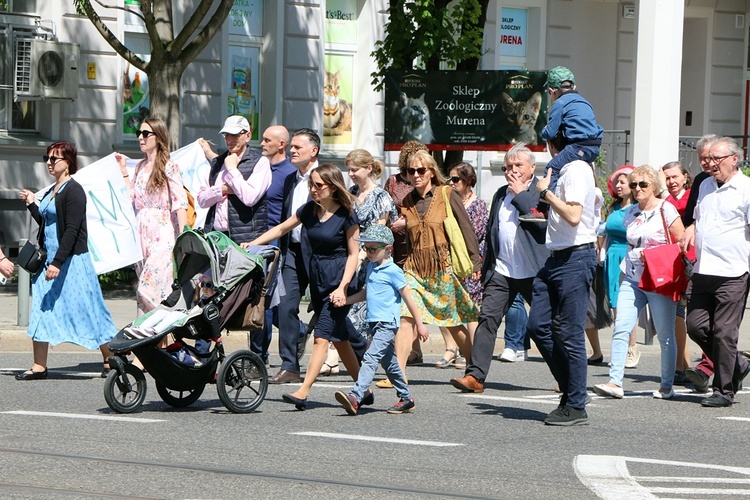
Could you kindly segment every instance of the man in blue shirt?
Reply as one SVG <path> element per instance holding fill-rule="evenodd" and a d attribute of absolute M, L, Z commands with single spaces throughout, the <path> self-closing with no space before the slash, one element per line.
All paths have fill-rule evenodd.
<path fill-rule="evenodd" d="M 284 126 L 274 125 L 267 128 L 263 133 L 261 143 L 262 154 L 270 162 L 272 174 L 271 184 L 266 194 L 267 204 L 268 228 L 271 229 L 282 222 L 283 194 L 284 183 L 288 176 L 296 173 L 296 169 L 286 156 L 286 148 L 289 142 L 289 132 Z M 268 351 L 272 337 L 272 328 L 274 324 L 278 325 L 278 315 L 277 308 L 275 307 L 266 311 L 265 325 L 263 330 L 250 332 L 248 336 L 249 349 L 260 355 L 264 362 L 268 364 Z M 278 242 L 273 243 L 273 245 L 278 246 Z"/>

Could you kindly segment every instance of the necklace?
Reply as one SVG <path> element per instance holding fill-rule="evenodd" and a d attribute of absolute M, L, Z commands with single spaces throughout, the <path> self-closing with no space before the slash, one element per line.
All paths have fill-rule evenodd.
<path fill-rule="evenodd" d="M 474 193 L 471 191 L 470 190 L 468 196 L 462 197 L 462 199 L 464 206 L 468 206 L 473 199 Z"/>

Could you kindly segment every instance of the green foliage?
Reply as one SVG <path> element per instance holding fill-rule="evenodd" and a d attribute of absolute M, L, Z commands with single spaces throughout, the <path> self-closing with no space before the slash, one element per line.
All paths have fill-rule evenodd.
<path fill-rule="evenodd" d="M 133 289 L 137 279 L 134 269 L 132 267 L 128 267 L 99 275 L 99 282 L 102 290 Z"/>
<path fill-rule="evenodd" d="M 437 69 L 441 61 L 452 67 L 465 60 L 480 57 L 483 35 L 483 26 L 479 25 L 482 14 L 482 6 L 478 0 L 460 0 L 451 8 L 446 7 L 447 2 L 431 0 L 390 0 L 389 19 L 385 26 L 385 38 L 376 42 L 372 55 L 375 59 L 379 70 L 371 74 L 372 83 L 377 91 L 383 90 L 385 71 L 389 69 L 412 69 L 419 65 L 424 65 L 428 69 Z"/>
<path fill-rule="evenodd" d="M 594 169 L 594 173 L 596 182 L 596 186 L 600 188 L 603 194 L 604 202 L 604 207 L 608 206 L 612 199 L 607 188 L 607 181 L 611 172 L 608 171 L 607 166 L 606 155 L 607 153 L 605 149 L 601 148 L 598 157 L 593 161 Z"/>
<path fill-rule="evenodd" d="M 748 166 L 745 166 L 741 169 L 744 174 L 745 175 L 749 177 L 750 177 L 750 165 L 746 165 Z"/>

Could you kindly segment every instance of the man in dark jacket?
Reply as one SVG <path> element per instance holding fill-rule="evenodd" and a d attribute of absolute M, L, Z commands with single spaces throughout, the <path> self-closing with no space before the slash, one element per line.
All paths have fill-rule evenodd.
<path fill-rule="evenodd" d="M 206 218 L 205 231 L 224 231 L 235 243 L 250 242 L 268 230 L 268 223 L 266 193 L 271 185 L 272 175 L 269 160 L 247 146 L 253 134 L 248 122 L 243 116 L 235 115 L 227 118 L 220 132 L 224 137 L 227 148 L 226 152 L 213 158 L 206 157 L 212 162 L 209 177 L 205 180 L 198 193 L 197 200 L 201 208 L 209 208 Z"/>
<path fill-rule="evenodd" d="M 550 254 L 545 246 L 546 223 L 527 221 L 519 223 L 519 215 L 528 214 L 539 202 L 539 195 L 535 188 L 537 181 L 534 175 L 536 165 L 534 155 L 523 143 L 519 143 L 506 153 L 504 170 L 508 184 L 497 191 L 493 199 L 487 229 L 485 256 L 482 269 L 482 281 L 484 288 L 479 324 L 475 334 L 470 364 L 466 368 L 464 377 L 451 379 L 451 384 L 462 391 L 480 393 L 484 390 L 483 385 L 490 367 L 498 327 L 519 292 L 530 304 L 534 278 Z"/>

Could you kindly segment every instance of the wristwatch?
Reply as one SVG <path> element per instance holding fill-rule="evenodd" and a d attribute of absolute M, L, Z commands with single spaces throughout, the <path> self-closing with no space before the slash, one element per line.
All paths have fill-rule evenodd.
<path fill-rule="evenodd" d="M 546 196 L 549 191 L 550 190 L 546 188 L 542 190 L 539 195 L 540 199 L 545 200 L 546 198 Z"/>

